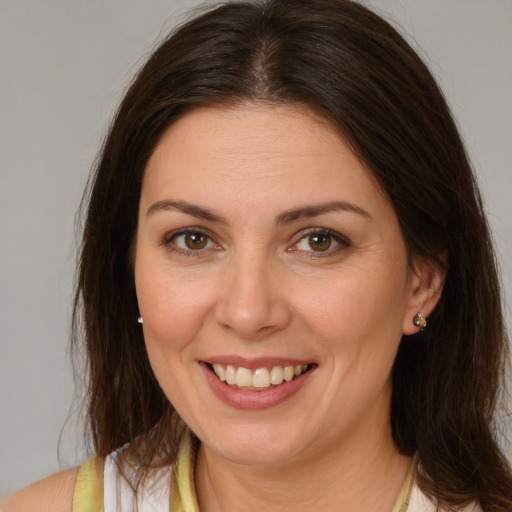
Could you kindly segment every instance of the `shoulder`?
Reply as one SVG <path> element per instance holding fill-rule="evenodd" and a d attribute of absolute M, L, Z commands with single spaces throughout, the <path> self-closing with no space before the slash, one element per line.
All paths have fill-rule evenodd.
<path fill-rule="evenodd" d="M 1 512 L 26 512 L 46 510 L 51 510 L 54 512 L 71 512 L 72 510 L 74 488 L 78 471 L 78 468 L 73 468 L 56 473 L 37 482 L 17 492 L 0 504 L 0 508 Z"/>

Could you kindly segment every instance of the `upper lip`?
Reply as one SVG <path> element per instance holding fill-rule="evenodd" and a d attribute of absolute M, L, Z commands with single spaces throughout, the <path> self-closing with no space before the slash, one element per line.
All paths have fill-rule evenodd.
<path fill-rule="evenodd" d="M 313 364 L 311 360 L 303 359 L 280 357 L 267 357 L 247 358 L 235 355 L 228 355 L 222 356 L 213 356 L 203 360 L 205 363 L 226 365 L 230 365 L 236 367 L 241 367 L 253 370 L 260 368 L 271 368 L 275 366 L 294 366 L 308 364 Z"/>

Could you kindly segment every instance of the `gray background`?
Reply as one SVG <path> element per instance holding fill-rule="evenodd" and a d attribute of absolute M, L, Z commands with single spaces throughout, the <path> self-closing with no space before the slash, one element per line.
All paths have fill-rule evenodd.
<path fill-rule="evenodd" d="M 112 113 L 126 85 L 159 36 L 184 17 L 188 8 L 199 3 L 193 0 L 0 0 L 0 402 L 0 496 L 58 469 L 81 462 L 87 456 L 78 429 L 80 422 L 76 413 L 66 422 L 73 404 L 73 383 L 67 349 L 75 253 L 74 217 L 86 179 Z M 458 121 L 478 173 L 500 253 L 504 286 L 510 302 L 512 295 L 512 0 L 373 0 L 367 3 L 398 22 L 405 33 L 416 41 L 422 55 L 440 81 Z M 60 461 L 57 448 L 61 432 Z"/>

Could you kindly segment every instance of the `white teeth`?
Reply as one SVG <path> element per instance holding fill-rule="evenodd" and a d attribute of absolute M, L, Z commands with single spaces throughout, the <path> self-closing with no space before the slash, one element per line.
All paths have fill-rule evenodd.
<path fill-rule="evenodd" d="M 252 387 L 259 388 L 268 388 L 270 385 L 270 375 L 269 371 L 265 368 L 256 369 L 252 377 Z"/>
<path fill-rule="evenodd" d="M 226 382 L 230 385 L 232 385 L 236 384 L 236 372 L 234 367 L 230 365 L 227 365 L 225 373 Z"/>
<path fill-rule="evenodd" d="M 245 389 L 251 388 L 261 390 L 268 389 L 272 386 L 277 386 L 283 383 L 283 381 L 289 382 L 303 373 L 309 368 L 308 364 L 291 366 L 274 366 L 270 371 L 265 367 L 257 369 L 253 371 L 244 367 L 235 367 L 231 365 L 224 366 L 220 364 L 212 364 L 213 372 L 218 376 L 219 380 L 224 381 L 229 385 Z"/>
<path fill-rule="evenodd" d="M 283 370 L 284 369 L 280 366 L 276 366 L 272 368 L 270 375 L 270 381 L 272 385 L 278 385 L 282 383 L 284 379 Z"/>
<path fill-rule="evenodd" d="M 292 380 L 294 376 L 294 367 L 292 366 L 286 366 L 284 370 L 284 380 L 286 380 L 288 382 Z"/>
<path fill-rule="evenodd" d="M 252 374 L 251 370 L 247 369 L 248 368 L 239 367 L 236 373 L 236 385 L 240 387 L 250 387 L 252 384 Z"/>
<path fill-rule="evenodd" d="M 214 364 L 213 367 L 214 371 L 221 381 L 225 381 L 226 380 L 226 376 L 224 368 L 219 364 Z"/>

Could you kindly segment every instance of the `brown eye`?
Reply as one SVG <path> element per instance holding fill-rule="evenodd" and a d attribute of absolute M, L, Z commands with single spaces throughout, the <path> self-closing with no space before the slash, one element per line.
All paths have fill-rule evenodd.
<path fill-rule="evenodd" d="M 332 236 L 328 234 L 316 234 L 308 236 L 308 241 L 310 248 L 316 251 L 322 252 L 327 250 L 331 247 L 332 243 Z"/>
<path fill-rule="evenodd" d="M 172 248 L 174 248 L 179 251 L 191 252 L 211 249 L 216 247 L 209 235 L 201 231 L 193 230 L 184 230 L 171 237 L 166 243 Z"/>
<path fill-rule="evenodd" d="M 189 233 L 184 235 L 184 241 L 187 248 L 191 250 L 198 250 L 202 249 L 206 247 L 208 243 L 208 237 L 201 233 Z"/>
<path fill-rule="evenodd" d="M 308 254 L 312 257 L 316 255 L 319 256 L 323 253 L 323 256 L 335 255 L 342 250 L 350 247 L 351 243 L 349 239 L 340 233 L 327 229 L 314 229 L 303 234 L 302 238 L 290 249 L 293 251 L 297 251 L 303 254 Z"/>

